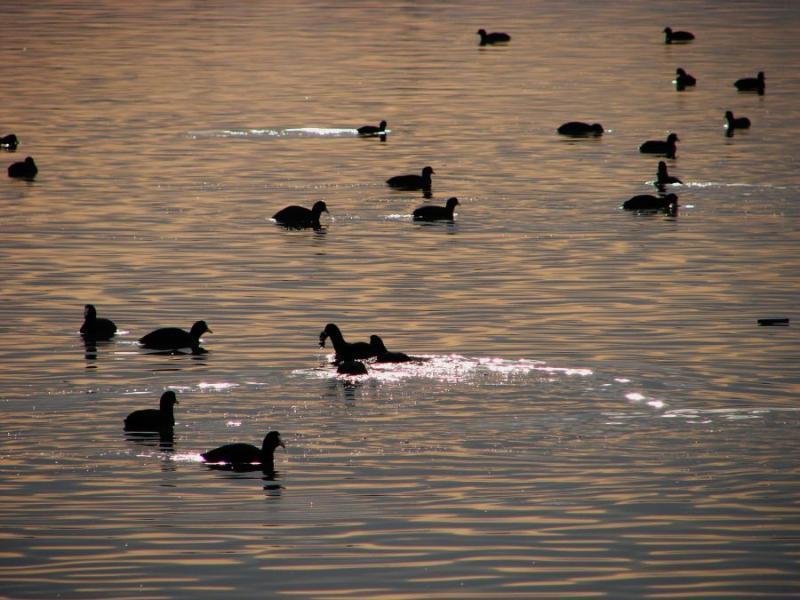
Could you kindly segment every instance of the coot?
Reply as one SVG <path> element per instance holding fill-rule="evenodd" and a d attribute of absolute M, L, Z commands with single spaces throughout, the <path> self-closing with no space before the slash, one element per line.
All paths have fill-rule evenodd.
<path fill-rule="evenodd" d="M 669 175 L 666 163 L 663 161 L 659 161 L 658 166 L 656 185 L 679 184 L 683 183 L 679 178 Z"/>
<path fill-rule="evenodd" d="M 382 120 L 379 125 L 380 126 L 366 125 L 358 128 L 357 130 L 359 135 L 364 136 L 372 136 L 377 135 L 384 134 L 388 123 L 384 120 Z"/>
<path fill-rule="evenodd" d="M 158 432 L 171 430 L 174 426 L 174 421 L 173 406 L 178 403 L 174 391 L 166 391 L 161 396 L 159 404 L 159 409 L 147 409 L 134 411 L 127 416 L 124 421 L 124 431 L 141 431 Z"/>
<path fill-rule="evenodd" d="M 672 206 L 677 206 L 678 198 L 675 194 L 669 194 L 665 196 L 654 196 L 645 194 L 635 196 L 628 200 L 623 205 L 623 209 L 628 210 L 637 210 L 641 211 L 650 210 L 664 210 L 668 209 Z"/>
<path fill-rule="evenodd" d="M 15 178 L 34 179 L 38 172 L 38 169 L 32 157 L 28 156 L 21 162 L 12 163 L 8 168 L 8 176 Z"/>
<path fill-rule="evenodd" d="M 319 339 L 320 347 L 325 347 L 325 339 L 330 338 L 333 344 L 336 355 L 335 360 L 337 364 L 343 362 L 369 358 L 376 355 L 369 343 L 363 342 L 350 343 L 346 342 L 338 326 L 332 323 L 328 323 L 320 334 Z"/>
<path fill-rule="evenodd" d="M 590 124 L 582 122 L 568 122 L 561 125 L 557 130 L 558 134 L 573 136 L 584 136 L 593 135 L 598 136 L 603 134 L 604 130 L 602 125 L 598 123 Z"/>
<path fill-rule="evenodd" d="M 370 335 L 370 344 L 375 352 L 376 356 L 376 362 L 382 362 L 386 363 L 395 362 L 408 362 L 414 360 L 406 354 L 401 352 L 389 352 L 382 339 L 377 335 Z"/>
<path fill-rule="evenodd" d="M 696 85 L 696 78 L 689 74 L 682 68 L 676 68 L 676 77 L 674 81 L 678 90 L 682 90 L 688 87 Z"/>
<path fill-rule="evenodd" d="M 356 360 L 346 360 L 339 363 L 337 367 L 337 373 L 344 375 L 364 375 L 368 373 L 366 366 L 363 362 Z"/>
<path fill-rule="evenodd" d="M 765 76 L 763 71 L 760 71 L 755 78 L 742 78 L 734 82 L 734 85 L 738 91 L 755 91 L 762 95 L 764 94 L 765 88 Z"/>
<path fill-rule="evenodd" d="M 163 350 L 175 350 L 183 348 L 191 348 L 194 353 L 201 353 L 200 342 L 200 338 L 205 332 L 213 333 L 208 327 L 205 321 L 197 321 L 192 326 L 190 332 L 177 328 L 161 328 L 151 332 L 140 339 L 139 342 L 143 347 L 147 348 Z"/>
<path fill-rule="evenodd" d="M 0 138 L 0 148 L 2 148 L 11 151 L 15 151 L 19 143 L 18 137 L 14 134 L 9 134 Z"/>
<path fill-rule="evenodd" d="M 94 305 L 86 304 L 84 310 L 84 321 L 80 329 L 81 335 L 88 339 L 97 340 L 107 340 L 114 336 L 117 330 L 115 323 L 109 319 L 105 318 L 98 318 Z"/>
<path fill-rule="evenodd" d="M 671 132 L 665 141 L 657 140 L 649 140 L 640 145 L 639 149 L 641 153 L 660 154 L 666 155 L 667 158 L 675 158 L 676 154 L 676 142 L 679 141 L 677 134 Z"/>
<path fill-rule="evenodd" d="M 480 29 L 476 32 L 481 38 L 480 45 L 482 46 L 490 44 L 503 43 L 509 42 L 511 38 L 507 33 L 499 32 L 486 33 L 485 29 Z"/>
<path fill-rule="evenodd" d="M 673 31 L 670 27 L 666 27 L 663 31 L 665 34 L 665 43 L 670 44 L 674 42 L 688 42 L 695 39 L 695 36 L 691 33 L 687 31 Z"/>
<path fill-rule="evenodd" d="M 224 445 L 200 454 L 207 463 L 226 463 L 231 465 L 260 463 L 263 470 L 270 471 L 274 470 L 274 452 L 277 447 L 286 447 L 278 431 L 271 431 L 265 436 L 261 448 L 245 443 L 236 443 Z"/>
<path fill-rule="evenodd" d="M 415 190 L 420 189 L 427 190 L 431 190 L 431 175 L 435 173 L 432 167 L 426 166 L 422 171 L 422 175 L 414 175 L 414 174 L 395 176 L 390 178 L 385 182 L 391 187 L 406 190 Z"/>
<path fill-rule="evenodd" d="M 751 127 L 751 121 L 746 117 L 741 117 L 735 118 L 732 111 L 726 111 L 725 116 L 726 122 L 726 126 L 730 132 L 735 129 L 746 129 Z"/>
<path fill-rule="evenodd" d="M 320 224 L 319 219 L 322 212 L 329 212 L 324 201 L 317 201 L 310 210 L 301 206 L 293 205 L 286 207 L 274 214 L 272 218 L 278 223 L 287 227 L 294 228 L 304 228 L 308 227 L 319 228 Z"/>
<path fill-rule="evenodd" d="M 456 197 L 452 197 L 447 200 L 446 206 L 442 207 L 433 205 L 426 205 L 418 208 L 413 211 L 413 219 L 416 221 L 428 221 L 443 220 L 454 221 L 454 209 L 460 203 Z"/>

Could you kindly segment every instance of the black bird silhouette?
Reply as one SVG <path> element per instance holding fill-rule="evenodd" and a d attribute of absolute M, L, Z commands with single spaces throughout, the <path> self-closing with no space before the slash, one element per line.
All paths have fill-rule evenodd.
<path fill-rule="evenodd" d="M 427 190 L 431 190 L 431 175 L 435 173 L 432 167 L 427 166 L 423 168 L 421 175 L 412 174 L 395 176 L 390 178 L 385 182 L 391 187 L 406 190 L 415 190 L 420 189 Z"/>
<path fill-rule="evenodd" d="M 332 341 L 335 352 L 335 362 L 338 363 L 370 358 L 376 355 L 369 343 L 363 342 L 350 343 L 346 342 L 338 326 L 332 323 L 328 323 L 320 334 L 319 339 L 320 347 L 325 347 L 325 341 L 328 337 Z"/>
<path fill-rule="evenodd" d="M 653 210 L 668 210 L 673 206 L 677 206 L 678 202 L 678 197 L 674 194 L 669 194 L 665 196 L 654 196 L 645 194 L 635 196 L 624 202 L 623 209 L 628 210 L 644 211 Z"/>
<path fill-rule="evenodd" d="M 117 330 L 115 323 L 109 319 L 105 318 L 98 318 L 94 305 L 86 304 L 84 308 L 84 321 L 80 329 L 81 335 L 88 339 L 95 340 L 107 340 L 114 336 Z"/>
<path fill-rule="evenodd" d="M 241 443 L 235 443 L 224 445 L 200 454 L 206 463 L 225 463 L 231 465 L 239 465 L 259 463 L 264 471 L 274 471 L 274 452 L 277 447 L 286 447 L 278 431 L 271 431 L 265 435 L 261 449 L 251 444 Z"/>
<path fill-rule="evenodd" d="M 679 178 L 669 175 L 666 163 L 663 161 L 659 161 L 658 166 L 656 185 L 661 186 L 671 184 L 681 184 L 683 183 Z"/>
<path fill-rule="evenodd" d="M 751 125 L 751 121 L 746 117 L 741 117 L 735 118 L 732 111 L 726 111 L 725 116 L 726 122 L 726 126 L 731 133 L 735 129 L 748 129 Z"/>
<path fill-rule="evenodd" d="M 13 178 L 34 179 L 38 172 L 38 168 L 35 163 L 32 157 L 28 156 L 21 162 L 12 163 L 8 168 L 8 176 Z"/>
<path fill-rule="evenodd" d="M 359 135 L 364 136 L 371 136 L 384 134 L 387 126 L 387 122 L 383 119 L 378 126 L 370 125 L 366 125 L 358 128 L 357 130 Z"/>
<path fill-rule="evenodd" d="M 418 208 L 413 211 L 413 220 L 418 221 L 428 221 L 443 220 L 454 221 L 454 209 L 460 203 L 456 197 L 452 197 L 447 200 L 446 206 L 425 205 Z"/>
<path fill-rule="evenodd" d="M 501 32 L 497 32 L 487 33 L 485 29 L 480 29 L 476 32 L 481 38 L 480 44 L 481 46 L 499 43 L 505 43 L 510 41 L 511 37 L 506 33 Z"/>
<path fill-rule="evenodd" d="M 367 367 L 363 362 L 356 360 L 347 360 L 339 363 L 337 367 L 337 373 L 344 375 L 363 375 L 368 373 Z"/>
<path fill-rule="evenodd" d="M 674 42 L 688 42 L 695 39 L 695 36 L 691 33 L 687 31 L 673 31 L 670 27 L 666 27 L 663 31 L 666 37 L 665 42 L 666 44 L 670 44 Z"/>
<path fill-rule="evenodd" d="M 738 79 L 734 84 L 738 91 L 756 91 L 759 95 L 763 95 L 765 91 L 765 76 L 763 71 L 760 71 L 755 78 L 750 77 Z"/>
<path fill-rule="evenodd" d="M 320 216 L 322 212 L 329 212 L 324 201 L 317 201 L 311 209 L 295 205 L 288 206 L 275 213 L 272 218 L 278 223 L 290 228 L 305 228 L 307 227 L 320 228 Z"/>
<path fill-rule="evenodd" d="M 559 134 L 571 136 L 585 136 L 592 135 L 599 136 L 603 134 L 604 130 L 602 125 L 598 123 L 590 124 L 583 122 L 568 122 L 561 125 L 557 130 Z"/>
<path fill-rule="evenodd" d="M 678 90 L 682 90 L 688 87 L 696 85 L 696 78 L 689 74 L 682 68 L 676 68 L 676 77 L 674 81 Z"/>
<path fill-rule="evenodd" d="M 382 362 L 386 363 L 395 362 L 407 362 L 415 360 L 407 354 L 400 352 L 389 352 L 382 339 L 377 335 L 370 335 L 370 344 L 374 351 L 376 356 L 376 362 Z"/>
<path fill-rule="evenodd" d="M 200 348 L 200 338 L 205 332 L 213 333 L 208 327 L 205 321 L 197 321 L 192 326 L 190 332 L 177 328 L 162 328 L 155 330 L 140 338 L 139 343 L 146 348 L 164 350 L 177 350 L 183 348 L 191 348 L 194 353 L 204 352 L 204 349 Z"/>
<path fill-rule="evenodd" d="M 174 421 L 173 406 L 178 403 L 176 396 L 174 391 L 165 391 L 162 395 L 159 402 L 159 409 L 147 409 L 134 411 L 127 416 L 124 421 L 124 430 L 132 432 L 159 432 L 172 430 L 174 426 Z"/>
<path fill-rule="evenodd" d="M 10 151 L 15 151 L 19 143 L 18 137 L 14 134 L 9 134 L 0 138 L 0 148 Z"/>
<path fill-rule="evenodd" d="M 667 141 L 655 140 L 649 140 L 640 145 L 639 149 L 641 153 L 660 154 L 666 155 L 667 158 L 675 158 L 676 154 L 676 142 L 680 141 L 676 133 L 670 133 L 666 140 Z"/>

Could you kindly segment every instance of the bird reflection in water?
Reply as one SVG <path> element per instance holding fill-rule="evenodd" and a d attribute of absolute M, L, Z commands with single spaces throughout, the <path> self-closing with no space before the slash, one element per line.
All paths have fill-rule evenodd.
<path fill-rule="evenodd" d="M 93 361 L 97 360 L 98 356 L 98 345 L 97 341 L 92 339 L 86 338 L 82 338 L 83 343 L 84 347 L 84 356 L 85 360 L 89 361 Z M 96 365 L 92 364 L 88 364 L 86 368 L 96 368 Z"/>
<path fill-rule="evenodd" d="M 338 398 L 342 396 L 347 405 L 352 405 L 356 399 L 356 391 L 363 386 L 366 377 L 361 376 L 359 377 L 338 375 L 329 381 L 327 397 Z"/>
<path fill-rule="evenodd" d="M 264 483 L 263 488 L 271 496 L 280 496 L 284 486 L 278 481 L 280 478 L 280 472 L 270 465 L 253 463 L 240 463 L 228 464 L 224 463 L 214 464 L 207 463 L 206 467 L 211 470 L 235 474 L 232 478 L 242 478 L 237 475 L 260 472 L 262 474 L 261 479 Z"/>
<path fill-rule="evenodd" d="M 174 431 L 170 429 L 159 432 L 133 432 L 129 431 L 125 432 L 125 438 L 129 441 L 142 446 L 158 448 L 160 452 L 171 453 L 175 451 L 174 440 Z"/>

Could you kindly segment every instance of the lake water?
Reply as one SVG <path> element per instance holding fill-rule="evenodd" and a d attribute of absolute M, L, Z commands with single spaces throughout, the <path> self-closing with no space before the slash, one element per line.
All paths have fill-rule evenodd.
<path fill-rule="evenodd" d="M 44 0 L 3 4 L 1 136 L 14 131 L 22 144 L 1 166 L 32 154 L 41 170 L 33 183 L 0 177 L 0 596 L 19 598 L 727 598 L 800 597 L 800 288 L 799 3 L 781 1 L 567 2 L 232 2 Z M 367 378 L 339 379 L 317 337 L 327 322 L 337 323 L 350 341 L 380 334 L 389 348 L 430 358 L 421 364 L 374 366 Z M 673 131 L 681 138 L 669 171 L 683 180 L 678 215 L 628 213 L 619 206 L 632 195 L 652 192 L 658 157 L 638 154 L 638 144 Z M 231 440 L 258 444 L 269 429 L 280 429 L 288 449 L 276 452 L 277 476 L 209 470 L 198 453 Z M 423 194 L 389 190 L 385 179 L 434 166 L 432 203 L 458 196 L 456 223 L 417 224 L 410 219 Z M 158 326 L 188 327 L 199 318 L 209 322 L 205 356 L 146 355 L 135 340 Z M 134 409 L 154 407 L 165 388 L 178 394 L 174 442 L 124 436 L 121 419 Z M 280 207 L 325 200 L 331 213 L 321 230 L 287 231 L 269 220 Z M 114 340 L 86 349 L 78 333 L 86 302 L 120 326 Z M 564 139 L 554 129 L 570 119 L 603 123 L 602 138 Z M 767 94 L 737 93 L 732 82 L 765 70 Z M 509 46 L 480 48 L 476 29 L 511 33 Z M 389 138 L 357 139 L 354 127 L 388 120 Z M 724 111 L 751 118 L 753 127 L 725 137 Z M 698 77 L 697 87 L 678 93 L 671 82 L 677 66 Z M 693 30 L 692 44 L 665 45 L 662 28 Z M 763 317 L 790 317 L 790 327 L 758 327 Z"/>

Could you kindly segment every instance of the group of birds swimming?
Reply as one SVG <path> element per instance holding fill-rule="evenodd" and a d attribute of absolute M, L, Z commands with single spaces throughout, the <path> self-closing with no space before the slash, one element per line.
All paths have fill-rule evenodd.
<path fill-rule="evenodd" d="M 324 347 L 326 339 L 330 339 L 334 347 L 335 355 L 334 363 L 338 365 L 337 371 L 342 374 L 353 375 L 367 374 L 367 370 L 363 361 L 369 359 L 384 363 L 424 362 L 426 357 L 413 357 L 401 352 L 390 352 L 379 335 L 371 335 L 369 342 L 347 342 L 336 324 L 328 323 L 320 334 L 320 347 Z M 264 472 L 274 472 L 274 451 L 279 447 L 286 447 L 278 431 L 268 431 L 260 447 L 245 443 L 228 444 L 200 453 L 203 461 L 216 468 L 243 469 L 257 464 Z M 124 420 L 124 432 L 138 434 L 154 434 L 171 437 L 175 424 L 174 407 L 178 402 L 175 392 L 168 389 L 161 396 L 158 409 L 143 409 L 132 412 Z M 169 345 L 196 343 L 193 334 L 174 328 L 155 330 L 140 340 L 144 346 L 146 341 Z M 97 318 L 95 308 L 88 304 L 86 312 L 93 316 L 87 320 L 90 324 L 81 328 L 81 333 L 85 336 L 92 332 L 113 336 L 117 328 L 110 319 Z M 185 336 L 192 336 L 191 340 Z"/>
<path fill-rule="evenodd" d="M 297 205 L 289 205 L 276 213 L 271 217 L 279 224 L 291 229 L 310 228 L 320 229 L 320 217 L 323 212 L 329 212 L 326 203 L 318 200 L 310 209 Z M 395 189 L 408 191 L 421 190 L 429 194 L 432 186 L 431 175 L 435 173 L 432 167 L 427 166 L 422 169 L 421 175 L 410 174 L 391 177 L 385 183 Z M 416 208 L 413 212 L 413 220 L 418 221 L 454 221 L 454 211 L 459 202 L 456 197 L 450 197 L 444 206 L 426 205 Z M 382 121 L 380 126 L 385 129 L 386 121 Z M 360 130 L 373 126 L 366 126 L 358 129 Z M 364 135 L 374 135 L 372 132 Z"/>
<path fill-rule="evenodd" d="M 277 212 L 273 217 L 276 222 L 290 228 L 320 227 L 320 214 L 329 210 L 323 201 L 318 201 L 309 209 L 295 205 L 289 206 Z M 678 195 L 672 193 L 658 196 L 646 194 L 636 196 L 623 203 L 623 209 L 640 211 L 655 210 L 673 210 L 677 207 Z M 395 176 L 385 181 L 390 187 L 402 190 L 421 190 L 430 193 L 432 184 L 433 167 L 425 166 L 420 175 L 412 174 Z M 417 208 L 413 213 L 414 220 L 423 221 L 443 220 L 454 221 L 454 209 L 459 203 L 457 198 L 452 197 L 447 200 L 445 207 L 428 205 Z M 670 133 L 665 140 L 648 140 L 639 145 L 639 152 L 646 154 L 660 155 L 675 160 L 677 153 L 677 142 L 681 140 L 676 133 Z M 601 136 L 606 131 L 600 123 L 587 123 L 579 121 L 569 121 L 558 127 L 557 132 L 562 135 L 576 137 Z M 735 80 L 734 85 L 738 91 L 753 91 L 764 95 L 765 87 L 764 72 L 759 72 L 757 76 Z M 727 135 L 733 135 L 734 130 L 751 128 L 751 121 L 746 117 L 735 117 L 732 111 L 726 111 L 724 116 Z M 480 46 L 510 43 L 511 38 L 508 34 L 500 32 L 487 33 L 485 29 L 481 29 L 476 33 L 481 36 Z M 680 179 L 669 175 L 666 163 L 660 160 L 655 184 L 662 193 L 666 185 L 683 183 Z M 665 44 L 692 42 L 695 38 L 693 33 L 665 27 Z M 697 79 L 679 67 L 674 82 L 679 91 L 697 85 Z M 360 136 L 385 136 L 387 124 L 383 119 L 378 126 L 366 125 L 356 129 Z"/>
<path fill-rule="evenodd" d="M 328 323 L 320 334 L 319 339 L 320 347 L 325 347 L 325 340 L 330 339 L 334 349 L 334 362 L 337 366 L 337 373 L 345 375 L 360 375 L 368 373 L 364 360 L 373 359 L 377 363 L 393 363 L 422 362 L 426 361 L 427 357 L 410 356 L 402 352 L 392 352 L 388 350 L 381 337 L 377 335 L 370 335 L 370 342 L 347 342 L 338 326 L 332 323 Z"/>
<path fill-rule="evenodd" d="M 194 323 L 188 331 L 174 327 L 161 328 L 154 330 L 140 338 L 138 341 L 142 348 L 165 351 L 169 353 L 180 353 L 184 350 L 188 350 L 193 354 L 203 354 L 207 352 L 200 344 L 202 335 L 212 332 L 205 321 L 201 320 Z M 106 341 L 111 339 L 117 332 L 117 325 L 108 318 L 98 317 L 95 305 L 87 304 L 84 308 L 84 321 L 80 329 L 80 333 L 87 342 Z"/>
<path fill-rule="evenodd" d="M 256 464 L 263 472 L 274 472 L 274 451 L 279 447 L 286 447 L 278 431 L 268 431 L 260 447 L 245 443 L 230 443 L 207 451 L 200 454 L 205 463 L 220 468 L 242 469 Z M 174 391 L 169 390 L 162 393 L 158 409 L 143 409 L 132 412 L 124 420 L 124 432 L 139 434 L 157 434 L 161 436 L 172 436 L 174 428 L 174 405 L 179 404 Z"/>
<path fill-rule="evenodd" d="M 290 205 L 278 211 L 272 218 L 279 224 L 289 228 L 320 228 L 320 217 L 323 212 L 330 213 L 325 201 L 317 201 L 310 209 L 297 205 Z M 433 167 L 425 166 L 420 175 L 414 174 L 400 175 L 389 178 L 386 182 L 391 188 L 408 191 L 422 190 L 429 198 L 432 186 Z M 623 209 L 636 210 L 661 210 L 677 208 L 677 197 L 674 193 L 659 196 L 645 195 L 635 196 L 623 204 Z M 418 221 L 453 221 L 455 208 L 460 203 L 456 197 L 450 197 L 444 206 L 425 205 L 413 210 L 413 220 Z M 665 140 L 647 140 L 639 146 L 640 153 L 662 155 L 670 159 L 676 159 L 678 137 L 677 133 L 670 133 Z M 561 125 L 557 130 L 558 134 L 580 137 L 602 135 L 605 130 L 599 122 L 591 124 L 578 121 L 571 121 Z M 12 163 L 8 168 L 9 177 L 33 180 L 39 171 L 33 158 L 29 156 L 24 161 Z M 756 92 L 762 96 L 765 92 L 765 76 L 762 70 L 754 77 L 740 78 L 733 83 L 736 89 L 743 92 Z M 480 46 L 505 44 L 511 41 L 511 36 L 502 32 L 487 33 L 485 29 L 480 29 L 476 32 L 480 37 Z M 665 44 L 686 43 L 696 40 L 693 33 L 665 27 Z M 735 117 L 731 110 L 725 112 L 726 129 L 729 136 L 737 129 L 749 129 L 752 122 L 746 117 Z M 356 129 L 359 136 L 379 136 L 384 141 L 387 131 L 387 121 L 383 120 L 377 125 L 365 125 Z M 668 175 L 666 162 L 660 161 L 655 185 L 663 192 L 665 185 L 681 183 L 679 179 Z M 697 79 L 679 67 L 674 82 L 679 91 L 697 85 Z M 0 148 L 15 152 L 20 142 L 14 133 L 0 138 Z"/>
<path fill-rule="evenodd" d="M 373 334 L 368 342 L 347 342 L 337 325 L 328 322 L 319 337 L 319 347 L 324 347 L 327 339 L 331 340 L 335 351 L 334 360 L 338 373 L 352 376 L 366 374 L 367 368 L 364 361 L 370 358 L 379 363 L 425 362 L 428 358 L 411 356 L 401 352 L 390 352 L 381 337 Z M 246 465 L 257 464 L 265 471 L 274 471 L 273 456 L 276 447 L 285 447 L 278 431 L 270 431 L 264 438 L 261 448 L 248 444 L 240 443 L 228 444 L 200 454 L 206 463 L 240 468 Z M 175 422 L 174 407 L 178 402 L 175 392 L 168 390 L 161 395 L 158 409 L 143 409 L 132 412 L 124 420 L 124 431 L 131 433 L 167 435 L 172 435 Z M 204 321 L 197 321 L 188 332 L 174 327 L 156 329 L 139 339 L 141 347 L 176 352 L 188 349 L 194 353 L 206 351 L 200 347 L 200 337 L 205 333 L 212 333 Z M 80 334 L 89 342 L 110 340 L 117 333 L 117 326 L 111 319 L 97 316 L 96 307 L 86 304 Z"/>
<path fill-rule="evenodd" d="M 8 176 L 14 178 L 18 178 L 30 180 L 34 179 L 38 172 L 38 168 L 33 158 L 29 156 L 22 161 L 13 163 L 7 168 Z M 0 137 L 0 149 L 6 150 L 12 152 L 16 151 L 19 144 L 19 139 L 14 133 Z"/>
<path fill-rule="evenodd" d="M 389 351 L 380 336 L 371 334 L 369 342 L 347 342 L 337 325 L 328 322 L 319 337 L 320 347 L 324 347 L 327 339 L 331 340 L 335 351 L 334 360 L 338 373 L 352 376 L 366 374 L 367 368 L 364 361 L 370 358 L 379 363 L 425 362 L 428 358 L 410 356 L 404 353 Z M 247 443 L 234 443 L 224 445 L 200 454 L 204 461 L 214 467 L 241 469 L 257 463 L 264 472 L 274 472 L 274 450 L 285 445 L 277 431 L 269 431 L 265 437 L 260 448 Z M 155 435 L 171 439 L 175 423 L 174 407 L 178 402 L 175 392 L 168 389 L 161 396 L 158 409 L 140 409 L 129 414 L 124 420 L 124 431 L 129 433 Z M 189 332 L 176 328 L 163 328 L 155 330 L 140 338 L 139 342 L 143 347 L 176 351 L 188 348 L 194 352 L 199 349 L 200 335 L 210 331 L 204 321 L 197 321 Z M 94 305 L 85 305 L 84 322 L 80 330 L 81 335 L 88 340 L 108 340 L 116 334 L 117 326 L 110 319 L 98 317 Z"/>
<path fill-rule="evenodd" d="M 340 374 L 357 375 L 367 373 L 366 360 L 380 363 L 397 363 L 427 360 L 400 352 L 390 352 L 379 335 L 371 335 L 369 342 L 347 342 L 337 324 L 328 323 L 318 337 L 321 348 L 329 338 L 334 348 L 334 362 Z M 266 472 L 274 469 L 274 450 L 285 445 L 277 431 L 268 431 L 260 447 L 242 443 L 227 444 L 202 453 L 203 460 L 210 464 L 240 465 L 258 463 Z M 205 321 L 194 322 L 189 331 L 173 327 L 156 329 L 140 338 L 138 343 L 144 348 L 179 354 L 188 349 L 193 355 L 207 352 L 200 346 L 202 334 L 212 333 Z M 166 391 L 161 396 L 158 409 L 136 410 L 124 419 L 124 430 L 130 432 L 168 433 L 174 428 L 174 406 L 178 401 L 174 391 Z M 278 211 L 272 218 L 279 224 L 294 228 L 319 227 L 321 213 L 329 211 L 324 201 L 317 201 L 310 209 L 293 205 Z M 116 333 L 118 328 L 112 320 L 98 316 L 95 306 L 87 304 L 84 310 L 84 321 L 79 333 L 88 341 L 110 340 Z M 426 165 L 419 174 L 398 175 L 387 180 L 386 184 L 395 189 L 431 191 L 433 168 Z M 623 208 L 631 210 L 658 210 L 677 206 L 677 196 L 672 193 L 661 196 L 638 195 L 625 202 Z M 457 197 L 450 197 L 444 206 L 424 205 L 412 212 L 415 220 L 453 220 L 455 207 L 459 204 Z M 676 156 L 677 134 L 671 132 L 665 140 L 648 140 L 639 147 L 641 153 L 662 155 L 673 160 Z M 602 124 L 573 121 L 558 127 L 558 134 L 570 136 L 600 136 L 605 132 Z M 10 177 L 32 180 L 39 171 L 31 156 L 22 161 L 14 163 L 7 168 Z M 754 91 L 762 95 L 765 90 L 764 72 L 759 72 L 757 77 L 737 80 L 733 85 L 740 91 Z M 507 33 L 479 31 L 481 46 L 509 43 L 511 38 Z M 655 184 L 663 191 L 665 185 L 682 183 L 680 179 L 669 175 L 666 163 L 660 160 Z M 668 26 L 664 31 L 667 44 L 690 42 L 696 38 L 691 32 L 673 30 Z M 725 118 L 729 134 L 735 129 L 750 128 L 751 122 L 745 117 L 736 118 L 731 111 L 726 111 Z M 387 121 L 383 120 L 378 126 L 366 125 L 357 129 L 359 136 L 386 136 Z M 681 68 L 677 68 L 675 83 L 679 90 L 696 85 L 696 79 Z M 19 141 L 14 133 L 0 138 L 0 148 L 10 151 L 18 149 Z"/>
<path fill-rule="evenodd" d="M 660 160 L 654 183 L 662 194 L 658 196 L 647 194 L 637 195 L 624 202 L 623 209 L 638 211 L 666 210 L 674 213 L 678 205 L 678 197 L 675 193 L 663 194 L 666 185 L 683 183 L 680 179 L 669 175 L 666 163 Z M 647 154 L 662 155 L 670 159 L 676 159 L 678 137 L 677 133 L 670 133 L 665 140 L 648 140 L 640 145 L 639 152 Z M 604 129 L 600 123 L 591 124 L 577 121 L 563 123 L 557 130 L 559 134 L 576 137 L 599 136 L 603 135 Z M 765 78 L 763 70 L 757 76 L 738 79 L 732 84 L 739 92 L 756 92 L 762 96 L 765 91 Z M 731 110 L 724 112 L 726 135 L 732 136 L 736 129 L 749 129 L 752 122 L 746 117 L 735 117 Z M 692 42 L 696 37 L 689 31 L 674 31 L 669 26 L 663 30 L 666 44 Z M 677 90 L 682 91 L 697 84 L 697 79 L 679 67 L 676 71 L 675 85 Z"/>
<path fill-rule="evenodd" d="M 278 431 L 270 431 L 264 439 L 261 448 L 246 443 L 236 443 L 224 445 L 200 454 L 206 463 L 240 468 L 246 465 L 258 464 L 263 471 L 274 471 L 273 456 L 276 447 L 285 447 Z M 175 392 L 168 390 L 163 393 L 160 399 L 158 409 L 143 409 L 132 412 L 124 420 L 124 431 L 131 433 L 152 434 L 171 437 L 175 423 L 174 414 L 174 407 L 178 402 Z M 200 337 L 205 333 L 212 333 L 204 321 L 196 321 L 189 332 L 173 327 L 156 329 L 138 340 L 142 347 L 173 352 L 189 349 L 192 353 L 205 352 L 200 346 Z M 85 305 L 84 322 L 80 329 L 81 335 L 88 341 L 109 340 L 117 333 L 117 326 L 112 320 L 97 316 L 96 308 L 92 305 Z"/>

